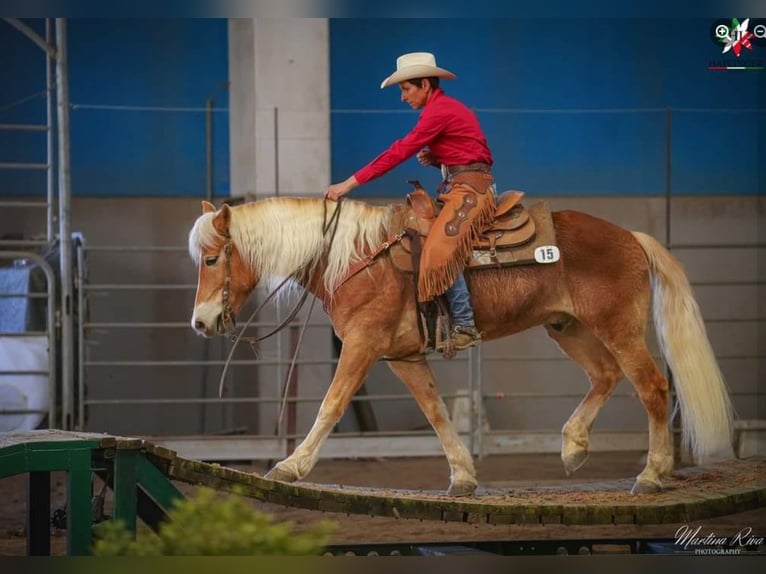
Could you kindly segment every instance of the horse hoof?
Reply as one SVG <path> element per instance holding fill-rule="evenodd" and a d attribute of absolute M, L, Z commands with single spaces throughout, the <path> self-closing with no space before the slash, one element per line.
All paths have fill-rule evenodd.
<path fill-rule="evenodd" d="M 662 491 L 662 486 L 660 483 L 647 481 L 648 480 L 637 480 L 634 485 L 631 491 L 632 494 L 654 494 L 658 493 Z"/>
<path fill-rule="evenodd" d="M 274 466 L 264 477 L 265 479 L 289 483 L 295 482 L 299 478 L 292 473 L 286 470 L 279 466 Z"/>
<path fill-rule="evenodd" d="M 477 484 L 470 482 L 457 482 L 451 484 L 448 490 L 447 495 L 454 497 L 462 497 L 469 496 L 473 495 L 477 487 Z"/>
<path fill-rule="evenodd" d="M 562 458 L 566 475 L 569 476 L 581 468 L 589 457 L 589 453 L 585 450 L 581 450 L 563 457 Z"/>

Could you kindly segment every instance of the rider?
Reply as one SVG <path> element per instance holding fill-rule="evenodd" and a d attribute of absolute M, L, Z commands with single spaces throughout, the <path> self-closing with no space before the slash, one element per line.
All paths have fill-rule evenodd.
<path fill-rule="evenodd" d="M 485 137 L 475 114 L 461 102 L 446 95 L 439 85 L 440 78 L 454 80 L 455 74 L 436 66 L 435 55 L 425 52 L 403 54 L 396 60 L 396 71 L 382 82 L 380 89 L 398 84 L 401 90 L 401 100 L 422 111 L 414 128 L 404 137 L 396 141 L 385 151 L 344 181 L 328 186 L 325 198 L 335 200 L 347 194 L 356 187 L 381 176 L 414 155 L 422 165 L 432 165 L 442 170 L 443 181 L 438 199 L 443 206 L 424 244 L 420 267 L 418 299 L 422 302 L 431 300 L 445 292 L 454 324 L 450 337 L 456 349 L 464 349 L 481 343 L 481 335 L 476 328 L 473 310 L 463 271 L 470 254 L 472 237 L 490 220 L 495 208 L 495 191 L 491 168 L 493 159 Z"/>

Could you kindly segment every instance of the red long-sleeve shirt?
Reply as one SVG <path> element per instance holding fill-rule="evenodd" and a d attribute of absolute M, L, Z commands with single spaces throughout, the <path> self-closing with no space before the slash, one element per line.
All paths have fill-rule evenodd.
<path fill-rule="evenodd" d="M 354 174 L 359 184 L 364 184 L 384 174 L 414 155 L 425 147 L 429 147 L 437 162 L 444 165 L 462 165 L 478 162 L 493 164 L 493 159 L 485 137 L 475 114 L 461 102 L 446 95 L 441 88 L 436 88 L 429 97 L 414 128 L 403 138 L 396 141 L 386 150 Z"/>

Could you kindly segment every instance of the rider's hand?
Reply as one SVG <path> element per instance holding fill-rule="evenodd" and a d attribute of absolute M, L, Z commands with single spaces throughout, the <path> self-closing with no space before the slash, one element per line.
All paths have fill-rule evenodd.
<path fill-rule="evenodd" d="M 436 165 L 436 160 L 432 152 L 429 149 L 425 148 L 418 152 L 417 157 L 418 162 L 422 165 L 427 166 Z"/>
<path fill-rule="evenodd" d="M 345 195 L 350 191 L 344 183 L 337 183 L 329 186 L 325 192 L 325 198 L 332 200 L 336 200 Z"/>
<path fill-rule="evenodd" d="M 331 185 L 325 190 L 325 199 L 337 200 L 347 194 L 353 189 L 359 185 L 355 177 L 352 176 L 343 182 Z"/>

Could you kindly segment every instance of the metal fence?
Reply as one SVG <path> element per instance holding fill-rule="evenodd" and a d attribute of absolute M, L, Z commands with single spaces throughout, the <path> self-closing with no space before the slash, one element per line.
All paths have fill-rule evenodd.
<path fill-rule="evenodd" d="M 0 370 L 6 385 L 25 397 L 23 388 L 32 377 L 42 377 L 47 381 L 48 391 L 47 408 L 5 408 L 0 411 L 0 416 L 41 415 L 47 414 L 49 426 L 59 426 L 58 407 L 62 398 L 59 394 L 58 382 L 61 375 L 59 345 L 62 340 L 61 324 L 57 321 L 58 297 L 68 289 L 57 288 L 58 266 L 44 257 L 45 251 L 52 249 L 57 240 L 55 233 L 55 217 L 57 208 L 67 206 L 66 189 L 62 184 L 56 191 L 56 161 L 61 170 L 68 166 L 66 156 L 56 156 L 57 143 L 66 145 L 68 134 L 57 128 L 66 127 L 66 92 L 66 51 L 61 42 L 65 42 L 65 31 L 62 21 L 55 24 L 50 20 L 45 21 L 45 38 L 39 35 L 17 19 L 4 18 L 6 24 L 15 28 L 42 49 L 44 58 L 45 90 L 4 106 L 6 111 L 17 106 L 32 104 L 42 106 L 45 124 L 0 123 L 0 137 L 21 137 L 31 134 L 44 134 L 44 141 L 34 150 L 35 156 L 7 161 L 0 157 L 0 170 L 44 172 L 45 188 L 42 200 L 20 200 L 0 199 L 0 209 L 12 211 L 35 222 L 27 234 L 4 234 L 0 239 L 0 265 L 5 266 L 5 279 L 10 281 L 10 274 L 23 274 L 22 281 L 32 277 L 32 268 L 39 268 L 44 276 L 44 286 L 32 292 L 30 288 L 9 290 L 7 282 L 0 289 L 0 295 L 7 317 L 13 307 L 20 311 L 21 323 L 6 327 L 10 331 L 0 332 L 0 337 L 6 341 L 12 338 L 31 340 L 37 338 L 47 341 L 47 369 L 29 369 L 9 358 L 8 368 Z M 44 301 L 43 324 L 31 330 L 24 323 L 29 308 L 39 301 Z M 55 109 L 57 100 L 64 103 L 56 123 Z M 19 145 L 19 149 L 28 150 L 27 146 Z"/>

